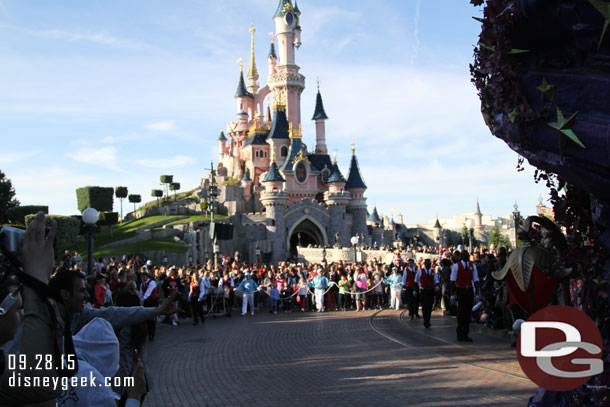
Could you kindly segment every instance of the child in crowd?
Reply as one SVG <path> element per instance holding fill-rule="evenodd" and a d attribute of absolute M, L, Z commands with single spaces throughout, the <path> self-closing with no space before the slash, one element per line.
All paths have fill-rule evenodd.
<path fill-rule="evenodd" d="M 270 312 L 272 312 L 275 314 L 277 314 L 278 307 L 278 303 L 280 299 L 280 292 L 277 287 L 278 286 L 272 286 L 270 290 L 270 297 L 271 301 L 270 308 Z"/>
<path fill-rule="evenodd" d="M 301 312 L 305 312 L 305 308 L 307 307 L 307 283 L 304 278 L 301 278 L 299 282 L 297 287 L 298 291 L 298 298 L 297 300 L 301 309 Z"/>

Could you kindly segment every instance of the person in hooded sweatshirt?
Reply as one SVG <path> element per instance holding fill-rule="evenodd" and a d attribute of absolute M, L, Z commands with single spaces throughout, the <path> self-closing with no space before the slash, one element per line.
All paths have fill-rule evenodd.
<path fill-rule="evenodd" d="M 73 337 L 73 341 L 78 361 L 78 370 L 74 377 L 68 381 L 68 386 L 57 399 L 57 407 L 116 407 L 116 395 L 110 386 L 105 386 L 105 378 L 112 378 L 118 369 L 119 363 L 119 344 L 111 324 L 102 318 L 94 318 Z M 143 366 L 140 361 L 134 373 L 134 386 L 126 388 L 127 401 L 125 405 L 129 407 L 140 406 L 140 400 L 145 391 L 145 383 Z M 76 377 L 79 386 L 72 386 L 72 381 Z M 81 380 L 86 380 L 87 386 L 81 386 Z"/>

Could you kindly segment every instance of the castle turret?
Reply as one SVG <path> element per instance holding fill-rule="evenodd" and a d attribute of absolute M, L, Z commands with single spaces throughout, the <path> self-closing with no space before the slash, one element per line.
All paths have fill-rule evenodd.
<path fill-rule="evenodd" d="M 272 245 L 272 263 L 276 263 L 285 258 L 287 252 L 286 241 L 286 231 L 284 219 L 285 211 L 289 201 L 288 194 L 282 190 L 284 180 L 280 173 L 273 154 L 271 158 L 272 162 L 270 168 L 262 182 L 265 186 L 266 190 L 262 192 L 260 198 L 261 202 L 265 207 L 267 235 Z"/>
<path fill-rule="evenodd" d="M 348 230 L 345 226 L 344 221 L 346 213 L 346 208 L 350 201 L 350 193 L 344 190 L 346 182 L 338 167 L 336 156 L 332 167 L 332 171 L 327 182 L 329 186 L 329 190 L 324 195 L 324 200 L 329 210 L 330 217 L 329 234 L 335 240 L 333 243 L 343 246 L 349 246 L 351 237 Z M 338 241 L 335 239 L 338 235 Z"/>
<path fill-rule="evenodd" d="M 220 162 L 222 162 L 222 159 L 225 153 L 225 147 L 227 139 L 225 135 L 223 130 L 221 128 L 220 136 L 219 134 L 218 141 Z"/>
<path fill-rule="evenodd" d="M 290 0 L 280 0 L 275 14 L 273 19 L 276 27 L 276 35 L 278 39 L 278 59 L 275 74 L 271 75 L 268 88 L 274 92 L 274 101 L 279 101 L 285 104 L 288 121 L 292 123 L 296 129 L 301 122 L 300 96 L 305 86 L 305 77 L 299 73 L 299 67 L 295 61 L 295 47 L 301 46 L 300 37 L 301 29 L 299 25 L 299 18 L 300 12 L 295 11 Z"/>
<path fill-rule="evenodd" d="M 247 90 L 246 87 L 243 74 L 243 64 L 240 57 L 240 76 L 238 84 L 236 91 L 235 96 L 237 103 L 237 120 L 247 122 L 249 118 L 253 118 L 254 114 L 253 110 L 254 102 L 254 95 Z"/>
<path fill-rule="evenodd" d="M 252 180 L 250 176 L 250 172 L 249 169 L 246 169 L 242 178 L 240 182 L 243 190 L 244 196 L 246 200 L 250 198 L 252 190 Z"/>
<path fill-rule="evenodd" d="M 477 232 L 482 233 L 484 230 L 484 226 L 482 222 L 482 217 L 483 215 L 481 211 L 478 199 L 477 200 L 476 211 L 474 215 L 475 215 L 475 227 L 477 231 Z"/>
<path fill-rule="evenodd" d="M 366 212 L 367 212 L 366 199 L 363 194 L 367 188 L 360 174 L 357 158 L 355 152 L 355 147 L 353 142 L 352 145 L 352 155 L 348 177 L 345 189 L 349 191 L 351 195 L 351 199 L 346 211 L 352 215 L 352 236 L 359 235 L 367 235 L 366 221 L 367 219 Z"/>
<path fill-rule="evenodd" d="M 441 244 L 440 243 L 440 239 L 442 228 L 442 227 L 440 224 L 438 217 L 437 216 L 436 221 L 433 227 L 433 237 L 437 245 Z"/>
<path fill-rule="evenodd" d="M 290 141 L 289 130 L 289 124 L 286 115 L 285 106 L 278 104 L 274 104 L 274 116 L 271 129 L 267 137 L 267 141 L 270 146 L 270 150 L 274 153 L 280 167 L 283 165 L 288 155 Z"/>
<path fill-rule="evenodd" d="M 316 126 L 316 139 L 315 154 L 327 154 L 328 150 L 327 149 L 325 134 L 325 122 L 328 118 L 324 110 L 321 94 L 318 85 L 318 90 L 316 98 L 316 102 L 314 114 L 311 120 L 315 120 Z"/>
<path fill-rule="evenodd" d="M 271 75 L 275 73 L 275 68 L 277 64 L 277 55 L 275 49 L 274 38 L 273 33 L 270 33 L 271 37 L 271 41 L 270 48 L 268 56 L 269 76 L 270 77 L 272 76 Z"/>

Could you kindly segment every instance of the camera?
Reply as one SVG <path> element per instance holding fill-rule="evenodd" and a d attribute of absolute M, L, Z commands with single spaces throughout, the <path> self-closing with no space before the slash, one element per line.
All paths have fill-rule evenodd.
<path fill-rule="evenodd" d="M 7 252 L 18 255 L 21 250 L 22 245 L 25 233 L 25 230 L 13 227 L 4 226 L 0 230 L 0 243 L 3 254 Z"/>

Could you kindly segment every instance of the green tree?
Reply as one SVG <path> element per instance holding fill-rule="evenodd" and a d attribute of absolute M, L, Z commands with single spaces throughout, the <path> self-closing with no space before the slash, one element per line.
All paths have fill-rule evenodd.
<path fill-rule="evenodd" d="M 493 244 L 496 248 L 502 246 L 510 247 L 511 246 L 510 241 L 504 234 L 502 234 L 500 229 L 498 225 L 497 224 L 491 229 L 489 238 L 488 243 L 489 247 Z"/>
<path fill-rule="evenodd" d="M 123 220 L 123 210 L 122 205 L 123 199 L 127 197 L 128 195 L 128 188 L 124 186 L 117 186 L 115 189 L 115 195 L 119 200 L 120 198 L 120 205 L 121 223 Z"/>
<path fill-rule="evenodd" d="M 160 178 L 160 182 L 163 184 L 165 184 L 165 195 L 167 198 L 168 194 L 168 187 L 173 181 L 173 175 L 161 175 Z"/>
<path fill-rule="evenodd" d="M 19 205 L 19 201 L 15 197 L 16 194 L 11 182 L 1 170 L 0 173 L 0 224 L 8 223 L 7 211 L 11 208 L 15 207 Z"/>
<path fill-rule="evenodd" d="M 468 241 L 469 237 L 469 233 L 468 228 L 464 225 L 461 231 L 461 236 L 462 242 L 461 240 L 462 245 L 466 245 Z"/>
<path fill-rule="evenodd" d="M 157 203 L 159 208 L 160 206 L 159 198 L 163 197 L 163 192 L 162 190 L 154 189 L 151 192 L 151 196 L 156 197 L 157 199 Z"/>
<path fill-rule="evenodd" d="M 178 189 L 179 191 L 181 186 L 180 183 L 176 182 L 172 182 L 169 186 L 170 190 L 174 192 L 174 197 L 176 202 L 176 192 Z"/>
<path fill-rule="evenodd" d="M 141 202 L 141 195 L 135 194 L 130 194 L 128 197 L 129 202 L 134 204 L 134 214 L 135 215 L 136 208 L 136 204 Z"/>

